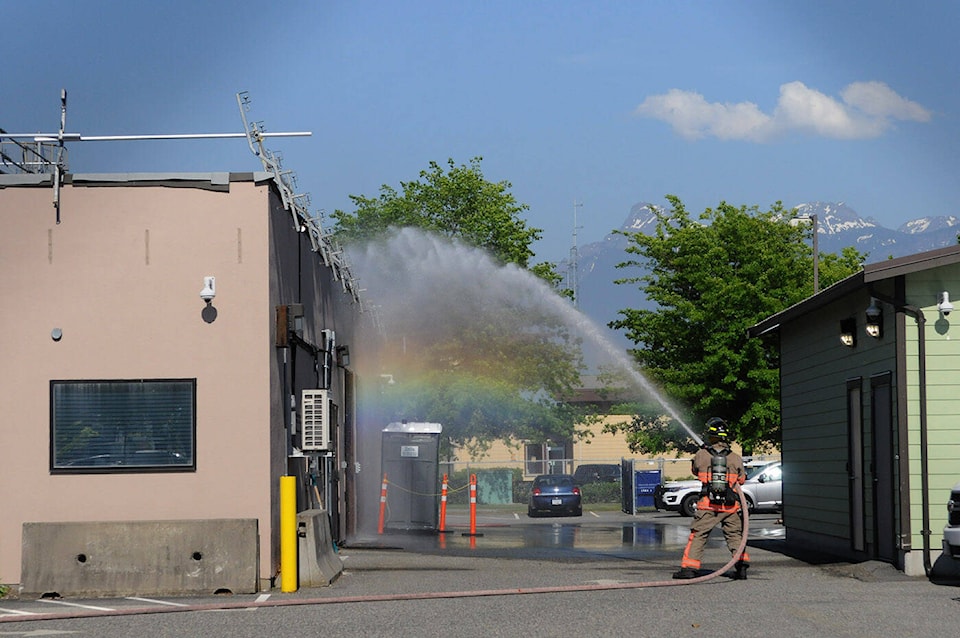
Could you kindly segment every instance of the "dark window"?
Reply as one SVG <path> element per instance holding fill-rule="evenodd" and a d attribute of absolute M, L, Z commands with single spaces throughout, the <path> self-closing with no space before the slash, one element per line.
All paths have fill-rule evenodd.
<path fill-rule="evenodd" d="M 196 419 L 196 379 L 161 379 L 148 380 L 51 381 L 51 473 L 98 472 L 195 471 Z"/>

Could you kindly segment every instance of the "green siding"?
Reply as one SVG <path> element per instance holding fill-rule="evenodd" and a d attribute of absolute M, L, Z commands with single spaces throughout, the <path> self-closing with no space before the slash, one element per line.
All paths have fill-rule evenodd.
<path fill-rule="evenodd" d="M 895 399 L 896 394 L 894 321 L 892 312 L 884 313 L 884 337 L 880 340 L 871 339 L 863 330 L 863 311 L 869 304 L 869 297 L 865 292 L 839 301 L 818 311 L 815 318 L 796 321 L 781 327 L 781 404 L 783 424 L 784 494 L 784 518 L 789 529 L 801 530 L 813 535 L 831 537 L 842 544 L 851 544 L 848 456 L 847 389 L 849 380 L 859 378 L 864 425 L 862 435 L 868 449 L 864 459 L 865 474 L 869 472 L 871 457 L 869 453 L 870 377 L 889 372 Z M 857 318 L 857 342 L 854 348 L 843 347 L 839 339 L 839 325 L 841 320 L 852 316 Z M 872 537 L 872 507 L 865 510 L 868 542 Z M 864 477 L 865 500 L 871 500 L 869 475 Z"/>
<path fill-rule="evenodd" d="M 926 321 L 925 337 L 927 378 L 927 405 L 928 447 L 927 452 L 931 546 L 934 551 L 939 551 L 942 530 L 946 523 L 946 505 L 951 487 L 960 480 L 960 355 L 960 312 L 951 313 L 948 317 L 941 316 L 936 305 L 940 291 L 949 290 L 960 299 L 960 266 L 949 266 L 907 276 L 908 302 L 922 308 Z M 911 539 L 914 548 L 922 548 L 922 502 L 918 346 L 918 331 L 913 320 L 908 322 L 906 351 L 908 399 L 907 409 L 910 447 L 910 509 L 913 522 Z"/>
<path fill-rule="evenodd" d="M 923 496 L 929 504 L 931 550 L 938 553 L 950 490 L 960 477 L 960 310 L 944 318 L 936 308 L 940 292 L 947 290 L 960 300 L 960 264 L 939 265 L 932 260 L 928 269 L 903 275 L 906 304 L 923 309 L 925 315 L 927 447 L 926 451 L 928 491 L 924 496 L 921 481 L 919 334 L 918 323 L 911 314 L 897 313 L 888 303 L 883 303 L 883 337 L 877 341 L 864 333 L 864 312 L 870 302 L 870 285 L 890 296 L 896 283 L 893 278 L 876 281 L 782 324 L 779 328 L 781 363 L 782 452 L 784 464 L 784 517 L 789 533 L 796 529 L 805 542 L 822 541 L 835 548 L 852 547 L 847 411 L 848 385 L 853 384 L 860 390 L 861 421 L 856 427 L 862 439 L 863 463 L 862 481 L 865 548 L 869 556 L 875 536 L 873 467 L 893 472 L 894 503 L 877 503 L 877 513 L 892 518 L 899 549 L 918 552 L 923 546 Z M 880 375 L 890 383 L 893 434 L 891 458 L 876 458 L 872 447 L 871 380 Z M 857 343 L 853 349 L 839 344 L 840 320 L 853 317 L 857 323 Z M 899 512 L 902 503 L 907 511 Z"/>

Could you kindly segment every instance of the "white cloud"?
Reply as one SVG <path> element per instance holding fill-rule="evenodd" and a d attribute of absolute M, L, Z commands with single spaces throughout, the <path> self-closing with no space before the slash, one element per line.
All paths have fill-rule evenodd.
<path fill-rule="evenodd" d="M 701 138 L 709 135 L 723 139 L 762 139 L 766 135 L 765 131 L 770 127 L 771 118 L 763 113 L 755 104 L 747 102 L 736 104 L 708 103 L 701 94 L 672 89 L 667 94 L 649 97 L 637 108 L 636 114 L 666 121 L 682 136 L 691 139 Z"/>
<path fill-rule="evenodd" d="M 841 93 L 843 100 L 852 107 L 856 108 L 869 115 L 880 118 L 892 118 L 922 122 L 928 122 L 931 118 L 930 112 L 921 105 L 900 96 L 882 82 L 859 82 L 848 85 Z"/>
<path fill-rule="evenodd" d="M 883 82 L 859 82 L 848 85 L 841 92 L 840 101 L 796 81 L 781 86 L 779 100 L 772 114 L 765 114 L 753 103 L 709 103 L 698 93 L 672 89 L 665 94 L 648 97 L 637 108 L 634 114 L 667 122 L 680 135 L 691 140 L 710 136 L 725 140 L 765 141 L 780 133 L 800 131 L 837 139 L 860 139 L 877 137 L 893 126 L 895 120 L 930 121 L 930 112 L 922 106 L 898 95 Z"/>

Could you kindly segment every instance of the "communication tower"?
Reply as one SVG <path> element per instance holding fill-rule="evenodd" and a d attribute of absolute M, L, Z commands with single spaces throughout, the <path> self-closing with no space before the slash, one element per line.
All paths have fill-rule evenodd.
<path fill-rule="evenodd" d="M 578 238 L 578 230 L 582 227 L 578 225 L 578 210 L 583 204 L 574 199 L 573 206 L 573 220 L 572 243 L 568 265 L 567 283 L 573 294 L 573 301 L 574 307 L 579 308 L 579 261 Z"/>

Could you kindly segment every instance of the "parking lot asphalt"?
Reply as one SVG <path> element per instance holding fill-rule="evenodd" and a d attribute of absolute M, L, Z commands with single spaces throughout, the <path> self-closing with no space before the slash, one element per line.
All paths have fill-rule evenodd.
<path fill-rule="evenodd" d="M 332 585 L 284 594 L 274 591 L 244 596 L 78 601 L 0 601 L 0 635 L 51 635 L 55 632 L 107 637 L 139 633 L 161 635 L 254 636 L 261 622 L 269 636 L 302 635 L 313 630 L 327 635 L 456 636 L 533 636 L 606 635 L 617 631 L 637 635 L 695 635 L 723 631 L 742 636 L 866 636 L 871 635 L 954 636 L 960 613 L 960 588 L 906 576 L 889 564 L 872 561 L 855 564 L 814 555 L 798 556 L 788 554 L 774 514 L 755 517 L 749 548 L 753 563 L 747 581 L 734 581 L 719 574 L 695 582 L 674 581 L 669 577 L 677 567 L 690 519 L 662 513 L 585 512 L 583 517 L 529 520 L 516 514 L 499 513 L 479 519 L 476 536 L 467 535 L 464 520 L 454 515 L 446 534 L 392 533 L 361 539 L 338 550 L 345 569 Z M 704 567 L 719 568 L 729 557 L 718 532 L 707 546 Z M 244 610 L 257 614 L 211 616 L 203 612 Z"/>

